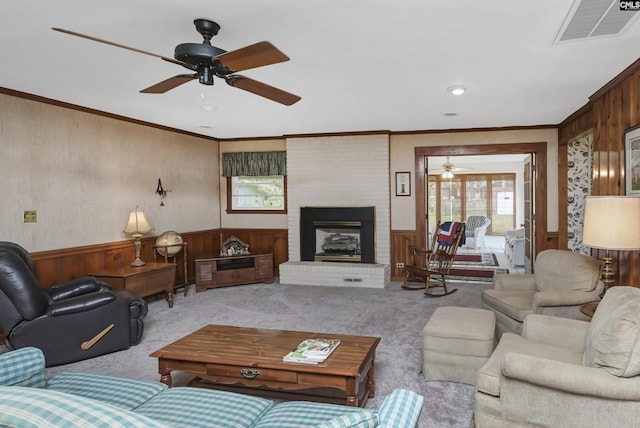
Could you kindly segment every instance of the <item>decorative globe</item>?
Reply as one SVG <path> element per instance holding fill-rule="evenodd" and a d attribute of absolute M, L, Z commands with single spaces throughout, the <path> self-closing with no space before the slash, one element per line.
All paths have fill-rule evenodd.
<path fill-rule="evenodd" d="M 156 240 L 156 246 L 168 246 L 166 247 L 158 247 L 157 252 L 164 257 L 166 252 L 167 257 L 173 257 L 182 250 L 183 239 L 177 232 L 173 231 L 168 231 L 161 234 Z"/>

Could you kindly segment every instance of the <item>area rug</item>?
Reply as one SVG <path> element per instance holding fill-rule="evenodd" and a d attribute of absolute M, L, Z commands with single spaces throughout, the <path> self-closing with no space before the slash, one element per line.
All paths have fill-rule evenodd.
<path fill-rule="evenodd" d="M 458 281 L 469 281 L 492 282 L 495 273 L 509 273 L 508 269 L 502 269 L 496 268 L 499 264 L 495 253 L 465 254 L 463 253 L 454 255 L 454 261 L 448 279 Z"/>
<path fill-rule="evenodd" d="M 496 273 L 509 273 L 508 269 L 497 268 L 493 269 L 489 268 L 483 269 L 468 269 L 454 265 L 447 276 L 448 279 L 453 281 L 474 282 L 492 282 L 493 278 Z"/>
<path fill-rule="evenodd" d="M 499 264 L 496 255 L 493 253 L 469 254 L 459 254 L 454 255 L 454 266 L 460 265 L 491 266 L 498 266 Z"/>

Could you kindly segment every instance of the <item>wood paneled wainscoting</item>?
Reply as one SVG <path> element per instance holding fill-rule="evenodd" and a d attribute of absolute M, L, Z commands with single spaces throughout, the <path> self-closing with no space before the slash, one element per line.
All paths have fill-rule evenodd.
<path fill-rule="evenodd" d="M 220 241 L 223 244 L 229 237 L 234 236 L 249 245 L 249 252 L 252 254 L 273 254 L 274 272 L 274 276 L 279 277 L 279 265 L 288 261 L 288 229 L 221 229 L 219 233 Z"/>
<path fill-rule="evenodd" d="M 391 259 L 391 281 L 403 281 L 404 277 L 404 269 L 397 267 L 398 263 L 406 264 L 409 260 L 410 255 L 409 250 L 409 245 L 418 245 L 419 240 L 417 237 L 417 232 L 414 230 L 391 230 L 391 246 L 392 250 Z"/>
<path fill-rule="evenodd" d="M 36 269 L 36 274 L 42 286 L 47 287 L 86 275 L 90 272 L 95 272 L 129 265 L 136 258 L 132 239 L 114 242 L 31 253 Z M 187 245 L 188 274 L 190 282 L 194 276 L 192 271 L 193 259 L 201 253 L 209 254 L 215 251 L 219 251 L 219 230 L 208 230 L 204 231 L 180 233 Z M 148 262 L 154 262 L 154 247 L 157 237 L 142 237 L 141 244 L 141 260 Z M 184 264 L 178 263 L 176 276 L 178 283 L 185 283 Z"/>
<path fill-rule="evenodd" d="M 115 242 L 31 253 L 36 269 L 36 274 L 42 286 L 47 287 L 86 275 L 87 273 L 126 266 L 136 258 L 132 239 Z M 184 263 L 178 263 L 177 267 L 176 280 L 178 284 L 186 282 L 190 284 L 195 283 L 195 259 L 218 256 L 223 242 L 231 236 L 235 236 L 248 244 L 251 253 L 274 253 L 274 272 L 277 276 L 278 265 L 288 259 L 287 229 L 213 229 L 193 232 L 178 232 L 187 244 L 187 277 L 185 282 Z M 141 259 L 150 262 L 154 260 L 153 248 L 157 236 L 142 238 Z"/>

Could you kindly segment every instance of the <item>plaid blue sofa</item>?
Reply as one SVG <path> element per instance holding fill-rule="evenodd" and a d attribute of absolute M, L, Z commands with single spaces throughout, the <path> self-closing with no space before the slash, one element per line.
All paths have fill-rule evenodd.
<path fill-rule="evenodd" d="M 164 427 L 275 428 L 298 428 L 305 427 L 330 428 L 353 427 L 372 428 L 377 427 L 394 428 L 415 427 L 422 408 L 423 397 L 413 391 L 397 389 L 384 399 L 379 409 L 365 409 L 329 404 L 300 401 L 291 401 L 277 404 L 267 399 L 217 390 L 187 387 L 170 388 L 159 382 L 138 380 L 91 373 L 65 372 L 46 380 L 45 375 L 45 363 L 43 353 L 37 348 L 23 348 L 0 355 L 0 426 L 24 428 L 63 427 L 103 428 L 124 427 L 141 427 L 147 428 Z"/>

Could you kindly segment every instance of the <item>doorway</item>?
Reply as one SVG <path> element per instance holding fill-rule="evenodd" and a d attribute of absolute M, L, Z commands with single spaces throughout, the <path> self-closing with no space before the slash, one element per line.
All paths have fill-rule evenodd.
<path fill-rule="evenodd" d="M 525 270 L 530 271 L 535 258 L 535 254 L 545 248 L 547 225 L 547 176 L 546 143 L 516 143 L 512 144 L 453 146 L 415 147 L 416 197 L 416 226 L 417 238 L 421 245 L 425 246 L 428 232 L 428 219 L 426 189 L 427 161 L 430 156 L 462 156 L 485 155 L 517 154 L 530 155 L 535 161 L 535 166 L 531 170 L 531 185 L 535 196 L 526 207 L 525 218 L 535 219 L 535 222 L 527 222 L 530 230 L 527 252 L 529 256 Z"/>

